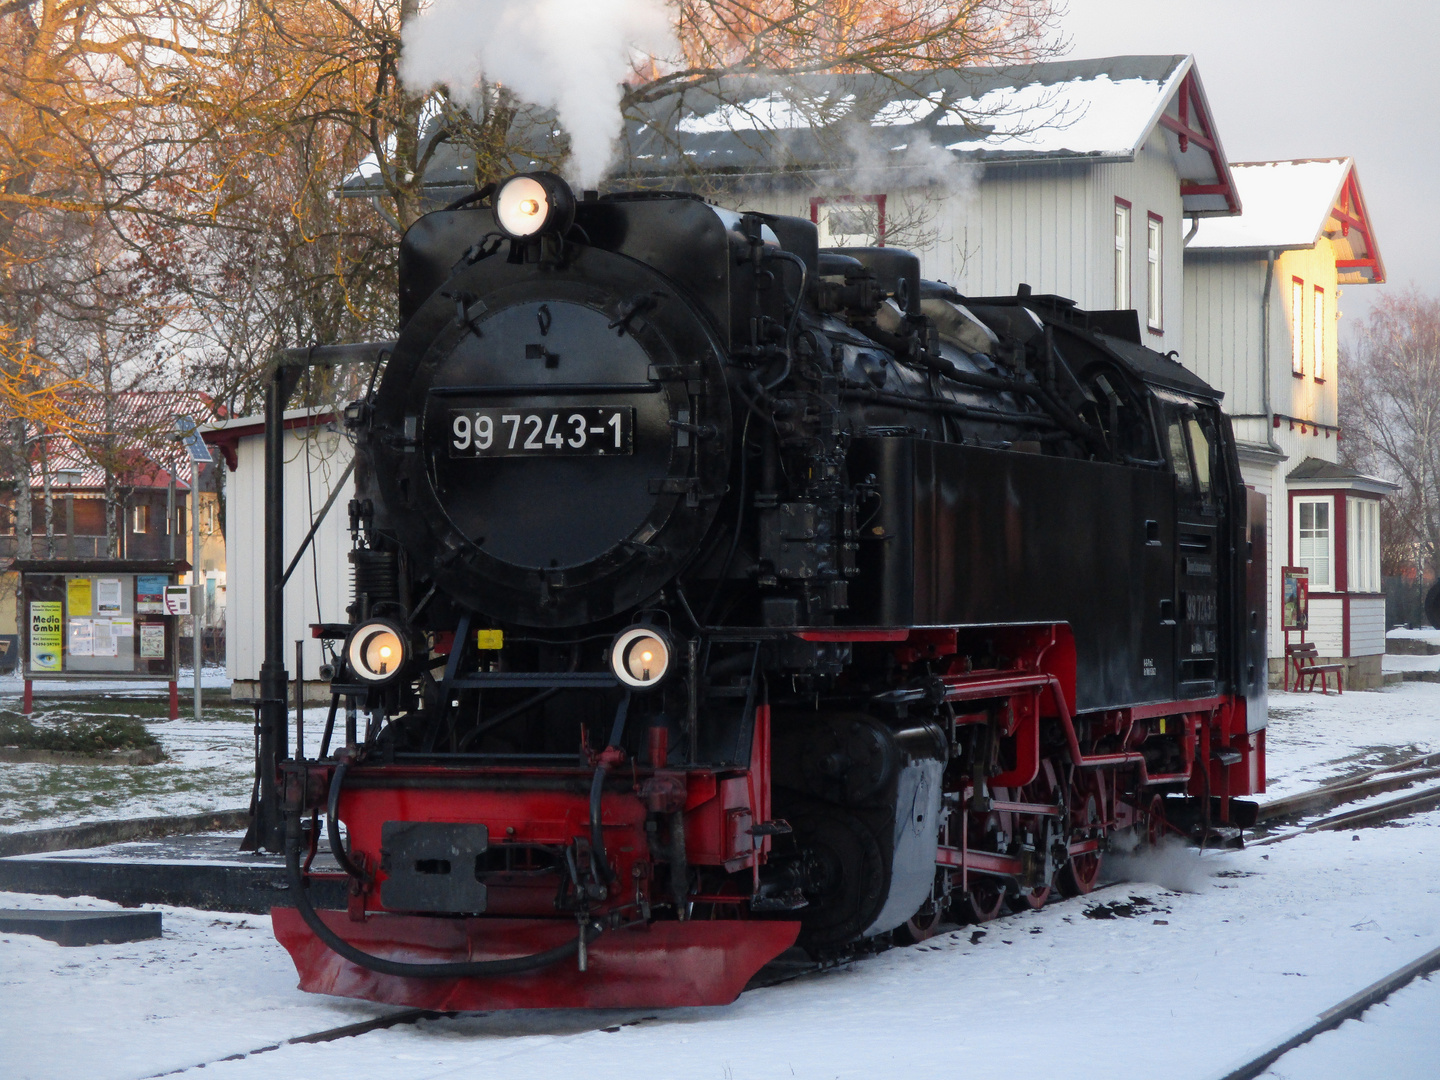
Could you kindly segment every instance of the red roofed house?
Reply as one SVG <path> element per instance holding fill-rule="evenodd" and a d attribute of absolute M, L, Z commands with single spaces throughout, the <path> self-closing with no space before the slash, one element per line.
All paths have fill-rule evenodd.
<path fill-rule="evenodd" d="M 1267 496 L 1271 592 L 1269 645 L 1272 680 L 1280 678 L 1285 645 L 1280 626 L 1280 566 L 1303 565 L 1310 569 L 1310 615 L 1308 635 L 1323 658 L 1348 662 L 1346 688 L 1380 686 L 1386 609 L 1380 581 L 1379 502 L 1396 486 L 1339 465 L 1338 382 L 1337 320 L 1344 287 L 1380 283 L 1386 278 L 1352 158 L 1231 164 L 1230 168 L 1243 208 L 1240 216 L 1201 220 L 1184 250 L 1185 334 L 1182 361 L 1226 394 L 1224 405 L 1234 424 L 1245 482 Z"/>
<path fill-rule="evenodd" d="M 129 392 L 116 395 L 110 407 L 114 448 L 107 456 L 99 448 L 105 430 L 104 401 L 97 395 L 83 395 L 75 405 L 89 431 L 85 446 L 57 434 L 47 441 L 46 470 L 42 470 L 39 452 L 32 452 L 30 480 L 32 551 L 33 558 L 90 559 L 110 557 L 107 529 L 107 475 L 115 480 L 115 502 L 110 508 L 116 535 L 116 557 L 131 559 L 193 558 L 189 517 L 191 464 L 182 447 L 170 441 L 176 415 L 188 415 L 203 425 L 216 415 L 210 397 L 194 392 Z M 223 626 L 226 577 L 225 547 L 214 466 L 205 466 L 201 474 L 199 571 L 206 590 L 207 625 Z M 13 488 L 7 483 L 0 491 L 0 572 L 21 550 Z M 12 601 L 15 575 L 0 573 L 0 634 L 13 634 L 16 613 Z M 50 475 L 53 534 L 47 539 L 45 525 L 45 471 Z"/>

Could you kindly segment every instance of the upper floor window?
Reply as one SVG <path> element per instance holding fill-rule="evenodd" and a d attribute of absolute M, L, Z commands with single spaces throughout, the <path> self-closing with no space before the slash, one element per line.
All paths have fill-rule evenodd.
<path fill-rule="evenodd" d="M 144 534 L 149 532 L 150 526 L 150 506 L 141 504 L 131 507 L 131 532 L 138 534 Z"/>
<path fill-rule="evenodd" d="M 1304 281 L 1296 276 L 1292 281 L 1291 316 L 1292 348 L 1292 373 L 1297 376 L 1304 376 L 1304 322 L 1303 315 Z"/>
<path fill-rule="evenodd" d="M 818 227 L 820 248 L 884 246 L 886 194 L 870 194 L 861 196 L 816 197 L 810 200 L 811 219 Z"/>
<path fill-rule="evenodd" d="M 1295 542 L 1294 563 L 1309 568 L 1309 586 L 1312 593 L 1334 590 L 1333 496 L 1320 497 L 1295 499 L 1293 525 Z"/>
<path fill-rule="evenodd" d="M 1155 214 L 1149 214 L 1147 221 L 1147 270 L 1146 283 L 1147 325 L 1149 329 L 1158 333 L 1163 329 L 1162 297 L 1163 293 L 1162 266 L 1163 220 Z"/>
<path fill-rule="evenodd" d="M 1324 381 L 1326 376 L 1325 361 L 1325 293 L 1322 287 L 1316 285 L 1313 296 L 1313 320 L 1312 343 L 1313 361 L 1312 366 L 1313 376 L 1316 381 Z"/>
<path fill-rule="evenodd" d="M 1348 589 L 1352 592 L 1378 593 L 1382 591 L 1380 543 L 1380 502 L 1374 499 L 1350 497 L 1347 506 L 1347 555 Z"/>
<path fill-rule="evenodd" d="M 1115 201 L 1113 231 L 1113 260 L 1114 280 L 1113 307 L 1118 310 L 1129 309 L 1131 305 L 1130 271 L 1131 231 L 1131 205 L 1118 197 Z"/>

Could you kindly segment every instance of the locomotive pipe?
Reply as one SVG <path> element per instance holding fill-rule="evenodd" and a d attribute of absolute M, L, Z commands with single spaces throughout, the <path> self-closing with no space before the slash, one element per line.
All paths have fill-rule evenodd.
<path fill-rule="evenodd" d="M 604 932 L 604 926 L 597 922 L 588 922 L 575 939 L 543 952 L 526 956 L 483 961 L 446 962 L 423 964 L 396 961 L 364 952 L 337 935 L 320 917 L 309 898 L 308 884 L 300 862 L 300 820 L 298 814 L 290 814 L 285 832 L 285 853 L 288 878 L 300 916 L 317 938 L 338 955 L 356 965 L 376 973 L 407 978 L 453 978 L 506 976 L 539 970 L 574 955 Z"/>
<path fill-rule="evenodd" d="M 627 690 L 622 696 L 607 747 L 596 767 L 590 790 L 589 805 L 592 861 L 607 885 L 615 883 L 616 876 L 608 861 L 604 842 L 601 805 L 604 781 L 610 768 L 605 754 L 619 750 L 627 717 L 631 693 Z"/>

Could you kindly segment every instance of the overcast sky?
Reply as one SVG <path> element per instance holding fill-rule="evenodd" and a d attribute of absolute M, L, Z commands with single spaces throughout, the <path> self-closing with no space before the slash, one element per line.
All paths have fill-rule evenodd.
<path fill-rule="evenodd" d="M 1110 55 L 1193 53 L 1226 155 L 1232 161 L 1341 156 L 1354 157 L 1389 284 L 1344 287 L 1342 334 L 1354 329 L 1379 294 L 1414 284 L 1429 294 L 1440 294 L 1440 4 L 1432 0 L 1243 0 L 1068 0 L 1069 13 L 1061 25 L 1073 44 L 1069 57 L 1077 59 Z"/>

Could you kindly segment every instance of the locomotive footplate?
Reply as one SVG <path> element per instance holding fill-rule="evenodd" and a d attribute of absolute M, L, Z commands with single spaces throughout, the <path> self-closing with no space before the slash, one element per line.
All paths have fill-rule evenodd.
<path fill-rule="evenodd" d="M 487 888 L 477 877 L 477 859 L 489 848 L 489 831 L 485 825 L 395 821 L 385 821 L 382 826 L 381 869 L 387 876 L 381 886 L 381 901 L 389 910 L 447 913 L 483 913 L 487 906 Z"/>

